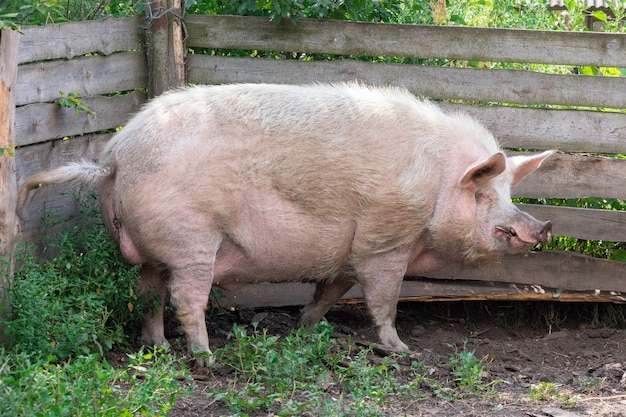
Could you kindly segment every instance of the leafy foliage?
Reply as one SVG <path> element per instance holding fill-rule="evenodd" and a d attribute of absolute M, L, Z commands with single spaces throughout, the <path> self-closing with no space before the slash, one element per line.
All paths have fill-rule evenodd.
<path fill-rule="evenodd" d="M 47 245 L 58 254 L 49 260 L 38 261 L 31 248 L 25 248 L 16 256 L 19 265 L 7 290 L 9 303 L 0 306 L 0 322 L 6 346 L 0 349 L 0 415 L 59 416 L 164 416 L 184 390 L 175 378 L 188 378 L 188 373 L 183 364 L 162 350 L 150 350 L 128 355 L 128 364 L 120 368 L 113 367 L 103 357 L 112 347 L 127 344 L 146 304 L 135 292 L 138 277 L 136 268 L 124 262 L 115 243 L 111 241 L 104 227 L 93 195 L 81 202 L 81 213 L 87 225 L 75 227 L 62 233 L 57 242 Z M 49 215 L 44 221 L 51 227 L 55 223 Z"/>
<path fill-rule="evenodd" d="M 10 156 L 12 157 L 15 155 L 14 152 L 15 144 L 10 144 L 10 145 L 2 147 L 0 147 L 0 157 L 4 155 L 5 153 Z"/>
<path fill-rule="evenodd" d="M 65 92 L 60 91 L 61 98 L 54 101 L 62 107 L 69 108 L 73 108 L 78 116 L 81 112 L 85 112 L 89 114 L 95 114 L 95 112 L 90 109 L 88 104 L 80 99 L 80 92 L 78 91 L 69 92 L 66 97 Z"/>
<path fill-rule="evenodd" d="M 410 366 L 398 364 L 403 355 L 395 354 L 373 361 L 372 349 L 346 350 L 331 339 L 332 327 L 326 323 L 318 323 L 311 334 L 304 329 L 297 329 L 283 339 L 254 330 L 250 335 L 245 328 L 234 325 L 232 331 L 232 342 L 225 347 L 214 351 L 217 362 L 231 368 L 235 373 L 226 386 L 214 388 L 208 394 L 209 399 L 220 402 L 228 407 L 233 416 L 245 416 L 254 411 L 269 412 L 279 416 L 296 415 L 375 416 L 386 415 L 395 398 L 418 400 L 425 397 L 424 388 L 447 401 L 473 395 L 491 394 L 490 385 L 482 381 L 483 363 L 470 352 L 455 352 L 447 366 L 460 375 L 455 386 L 443 386 L 428 376 L 429 371 L 420 362 L 411 362 Z M 466 375 L 465 369 L 479 369 L 479 375 Z"/>
<path fill-rule="evenodd" d="M 16 24 L 25 25 L 56 24 L 69 21 L 79 21 L 100 19 L 109 16 L 123 17 L 143 13 L 145 2 L 136 0 L 123 0 L 119 1 L 103 0 L 0 0 L 0 8 L 6 15 L 0 15 L 0 30 L 3 22 L 9 27 L 16 28 Z"/>
<path fill-rule="evenodd" d="M 97 355 L 78 356 L 73 360 L 62 364 L 58 364 L 48 359 L 36 359 L 24 352 L 17 354 L 0 349 L 0 414 L 10 416 L 43 416 L 48 417 L 77 416 L 127 417 L 140 416 L 165 416 L 183 390 L 176 378 L 188 378 L 188 372 L 182 363 L 161 350 L 140 351 L 136 354 L 128 355 L 128 365 L 116 369 Z"/>
<path fill-rule="evenodd" d="M 78 355 L 95 353 L 104 354 L 115 344 L 125 344 L 129 336 L 124 335 L 139 321 L 143 306 L 141 298 L 136 292 L 138 279 L 137 268 L 128 265 L 122 258 L 117 246 L 108 236 L 92 195 L 92 200 L 84 204 L 82 214 L 88 227 L 77 226 L 62 233 L 58 241 L 49 245 L 51 249 L 57 250 L 58 254 L 48 261 L 38 262 L 28 247 L 18 256 L 18 261 L 23 265 L 16 272 L 8 290 L 10 305 L 3 307 L 8 311 L 0 316 L 0 326 L 5 326 L 5 334 L 13 349 L 22 352 L 33 352 L 44 358 L 52 356 L 60 359 Z"/>
<path fill-rule="evenodd" d="M 483 375 L 485 371 L 484 359 L 479 359 L 475 354 L 475 350 L 468 351 L 466 348 L 467 340 L 463 340 L 463 350 L 455 350 L 451 356 L 449 362 L 456 383 L 459 388 L 472 392 L 489 391 L 490 386 L 483 381 Z"/>
<path fill-rule="evenodd" d="M 271 0 L 267 1 L 245 0 L 197 0 L 187 3 L 188 10 L 193 13 L 212 14 L 230 14 L 248 16 L 266 16 L 278 23 L 285 19 L 290 20 L 295 23 L 302 18 L 309 18 L 349 20 L 359 20 L 379 22 L 393 21 L 403 8 L 402 3 L 406 3 L 410 7 L 416 3 L 414 0 L 403 2 L 396 0 L 384 0 L 380 1 L 370 0 L 341 1 L 335 0 Z"/>

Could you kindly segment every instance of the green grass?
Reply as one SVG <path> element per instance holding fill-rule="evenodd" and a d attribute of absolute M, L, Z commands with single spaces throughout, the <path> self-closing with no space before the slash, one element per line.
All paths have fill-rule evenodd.
<path fill-rule="evenodd" d="M 557 384 L 550 382 L 541 382 L 537 384 L 532 384 L 529 389 L 529 399 L 536 401 L 541 401 L 562 400 L 567 398 L 567 395 L 559 392 L 559 387 Z"/>
<path fill-rule="evenodd" d="M 452 369 L 455 376 L 454 383 L 443 384 L 428 376 L 431 369 L 425 369 L 422 362 L 407 361 L 406 355 L 395 354 L 382 358 L 376 357 L 371 348 L 357 349 L 351 345 L 339 344 L 331 337 L 332 327 L 326 323 L 319 323 L 311 334 L 303 329 L 297 329 L 284 338 L 268 335 L 265 330 L 248 332 L 245 328 L 235 325 L 232 330 L 232 341 L 225 347 L 214 351 L 217 363 L 232 370 L 227 384 L 214 387 L 208 394 L 208 399 L 217 402 L 228 408 L 232 416 L 246 416 L 254 412 L 273 413 L 278 416 L 307 415 L 352 416 L 379 416 L 388 415 L 389 411 L 404 404 L 412 404 L 432 395 L 451 401 L 471 396 L 495 395 L 490 383 L 483 381 L 484 361 L 475 357 L 474 352 L 456 351 L 451 355 L 448 363 L 440 366 Z"/>
<path fill-rule="evenodd" d="M 164 416 L 184 390 L 182 386 L 177 380 L 187 378 L 188 374 L 183 364 L 165 352 L 158 350 L 141 351 L 128 356 L 128 364 L 117 369 L 97 354 L 80 356 L 61 363 L 49 359 L 39 360 L 26 353 L 13 353 L 0 349 L 0 416 L 29 416 L 64 417 L 97 416 L 101 417 Z"/>
<path fill-rule="evenodd" d="M 33 255 L 33 248 L 24 248 L 16 255 L 20 266 L 11 280 L 7 293 L 10 300 L 10 305 L 0 306 L 0 325 L 15 351 L 36 354 L 41 358 L 53 356 L 61 360 L 73 356 L 96 353 L 103 355 L 115 345 L 126 345 L 129 339 L 136 335 L 146 304 L 136 291 L 138 280 L 137 267 L 130 266 L 122 259 L 117 246 L 107 234 L 92 196 L 82 204 L 82 214 L 85 226 L 77 226 L 63 232 L 57 241 L 48 244 L 47 250 L 57 254 L 43 262 Z M 50 227 L 52 222 L 48 216 L 46 221 Z"/>

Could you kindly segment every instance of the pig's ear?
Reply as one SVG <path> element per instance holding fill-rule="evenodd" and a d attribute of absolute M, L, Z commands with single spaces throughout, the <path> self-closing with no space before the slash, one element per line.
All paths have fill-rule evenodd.
<path fill-rule="evenodd" d="M 506 168 L 506 157 L 502 152 L 498 152 L 487 159 L 472 166 L 464 173 L 460 182 L 461 188 L 470 188 L 474 189 L 479 186 L 483 185 L 495 177 L 501 174 Z"/>
<path fill-rule="evenodd" d="M 528 156 L 516 156 L 507 158 L 507 163 L 510 167 L 513 174 L 513 180 L 511 184 L 514 185 L 520 181 L 526 176 L 538 168 L 539 168 L 544 160 L 555 152 L 553 149 L 539 154 Z"/>

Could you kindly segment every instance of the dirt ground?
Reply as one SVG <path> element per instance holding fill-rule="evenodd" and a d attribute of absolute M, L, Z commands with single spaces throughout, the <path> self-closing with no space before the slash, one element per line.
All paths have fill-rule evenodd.
<path fill-rule="evenodd" d="M 475 350 L 476 357 L 483 358 L 487 371 L 484 375 L 484 382 L 502 380 L 494 388 L 497 394 L 489 396 L 472 396 L 454 401 L 445 401 L 426 390 L 426 398 L 395 405 L 385 415 L 394 416 L 534 416 L 574 417 L 579 416 L 626 417 L 626 332 L 623 328 L 626 307 L 607 304 L 573 304 L 542 302 L 448 302 L 442 303 L 401 303 L 398 309 L 397 326 L 401 338 L 413 351 L 412 359 L 423 361 L 433 378 L 450 386 L 451 372 L 446 365 L 455 349 L 463 349 L 464 339 L 468 350 Z M 225 314 L 208 314 L 208 326 L 212 347 L 224 346 L 233 322 L 247 326 L 257 313 L 267 313 L 258 328 L 267 328 L 270 334 L 285 335 L 294 327 L 299 309 L 295 308 L 242 310 Z M 194 395 L 182 397 L 168 414 L 173 417 L 216 416 L 228 415 L 228 410 L 206 398 L 206 391 L 216 385 L 216 379 L 229 377 L 192 369 L 197 378 L 193 384 Z M 339 333 L 350 335 L 353 341 L 376 341 L 376 335 L 363 305 L 343 305 L 332 310 L 326 317 Z M 562 398 L 541 401 L 530 399 L 530 386 L 542 382 L 555 383 Z M 574 405 L 562 406 L 563 398 L 575 396 L 579 398 Z M 601 382 L 588 387 L 580 382 L 591 380 Z M 269 416 L 266 412 L 251 416 Z M 372 361 L 379 360 L 373 352 Z"/>

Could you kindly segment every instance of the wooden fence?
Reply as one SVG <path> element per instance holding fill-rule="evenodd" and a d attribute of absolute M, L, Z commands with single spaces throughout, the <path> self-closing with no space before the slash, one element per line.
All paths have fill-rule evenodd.
<path fill-rule="evenodd" d="M 437 99 L 444 108 L 464 110 L 485 124 L 506 148 L 536 150 L 559 149 L 541 168 L 513 189 L 513 196 L 535 198 L 626 198 L 626 160 L 589 155 L 626 153 L 626 78 L 578 75 L 572 72 L 548 74 L 525 69 L 502 69 L 499 63 L 547 64 L 563 66 L 626 67 L 626 34 L 559 32 L 385 24 L 302 19 L 296 26 L 287 21 L 276 24 L 263 18 L 187 15 L 184 20 L 187 49 L 186 82 L 200 84 L 247 82 L 284 83 L 336 82 L 358 80 L 371 85 L 402 85 L 417 95 Z M 147 64 L 141 46 L 142 19 L 136 18 L 25 29 L 20 41 L 15 94 L 15 172 L 13 188 L 32 173 L 94 152 L 111 134 L 99 133 L 122 125 L 146 98 L 147 76 L 155 67 Z M 626 301 L 626 264 L 562 252 L 538 252 L 506 257 L 499 261 L 474 270 L 451 266 L 422 278 L 405 280 L 401 297 L 415 300 L 492 298 Z M 523 209 L 542 220 L 552 219 L 555 235 L 616 242 L 626 241 L 626 212 L 524 204 Z M 226 294 L 223 305 L 246 306 L 303 304 L 313 292 L 310 284 L 261 284 Z M 47 210 L 61 210 L 62 218 L 71 218 L 75 212 L 71 195 L 62 195 L 57 188 L 39 191 L 28 209 L 22 229 L 22 238 L 32 241 L 42 234 L 38 220 Z M 61 91 L 69 92 L 78 90 L 95 114 L 78 113 L 54 103 Z M 261 51 L 256 57 L 219 56 L 210 52 L 230 49 Z M 347 302 L 361 298 L 357 286 L 343 298 Z M 169 45 L 180 43 L 180 34 L 170 35 Z M 276 59 L 263 51 L 278 51 L 285 59 Z M 414 64 L 397 64 L 402 58 L 410 58 Z M 336 59 L 319 59 L 321 54 L 333 55 Z M 352 57 L 384 57 L 388 59 L 360 59 Z M 556 106 L 575 106 L 566 110 Z M 480 62 L 472 67 L 465 62 Z"/>
<path fill-rule="evenodd" d="M 113 130 L 124 124 L 146 99 L 146 60 L 142 45 L 141 18 L 117 20 L 111 19 L 95 22 L 86 22 L 23 28 L 23 35 L 14 34 L 18 41 L 16 65 L 17 78 L 13 92 L 15 111 L 14 134 L 11 142 L 16 145 L 14 158 L 5 155 L 3 162 L 14 159 L 15 170 L 4 174 L 7 181 L 18 185 L 26 178 L 36 172 L 58 166 L 81 157 L 92 157 L 112 135 Z M 59 219 L 74 221 L 77 211 L 71 185 L 36 192 L 25 212 L 26 221 L 21 224 L 21 239 L 30 242 L 38 242 L 43 235 L 52 231 L 41 227 L 40 220 L 46 212 L 54 213 Z M 84 112 L 77 113 L 73 108 L 61 106 L 54 101 L 73 93 L 79 94 L 92 113 Z M 14 195 L 4 194 L 1 202 L 4 207 L 14 206 Z M 4 230 L 4 241 L 11 240 Z"/>

